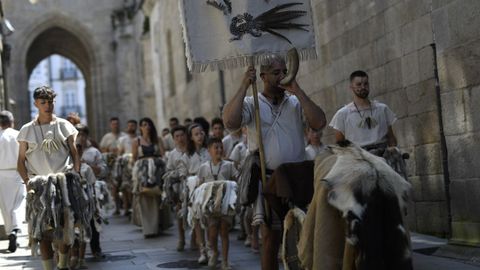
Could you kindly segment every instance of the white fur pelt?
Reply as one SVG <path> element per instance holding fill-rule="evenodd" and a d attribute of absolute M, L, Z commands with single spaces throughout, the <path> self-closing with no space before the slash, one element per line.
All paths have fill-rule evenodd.
<path fill-rule="evenodd" d="M 342 146 L 328 146 L 327 153 L 323 160 L 317 158 L 315 165 L 315 193 L 307 214 L 300 238 L 298 249 L 298 254 L 303 266 L 307 269 L 336 269 L 375 270 L 379 269 L 406 270 L 412 269 L 409 235 L 404 223 L 411 185 L 388 165 L 383 158 L 378 157 L 354 145 Z"/>
<path fill-rule="evenodd" d="M 236 214 L 237 188 L 237 182 L 226 180 L 218 180 L 216 181 L 206 182 L 196 188 L 193 194 L 192 201 L 191 215 L 194 220 L 204 220 L 209 217 L 213 217 L 232 216 Z M 204 221 L 201 226 L 205 226 Z"/>

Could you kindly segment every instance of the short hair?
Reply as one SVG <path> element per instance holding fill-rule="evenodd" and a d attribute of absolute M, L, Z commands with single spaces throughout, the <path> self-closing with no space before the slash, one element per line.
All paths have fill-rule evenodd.
<path fill-rule="evenodd" d="M 179 125 L 175 127 L 170 130 L 170 132 L 172 136 L 173 137 L 175 133 L 175 132 L 179 131 L 183 131 L 186 135 L 187 133 L 187 129 L 186 127 L 182 125 Z"/>
<path fill-rule="evenodd" d="M 0 112 L 0 125 L 1 127 L 5 127 L 10 126 L 13 122 L 14 121 L 13 114 L 10 112 L 6 110 Z"/>
<path fill-rule="evenodd" d="M 111 117 L 110 120 L 110 122 L 115 121 L 119 121 L 119 118 L 117 117 Z"/>
<path fill-rule="evenodd" d="M 224 128 L 224 124 L 222 119 L 217 117 L 216 117 L 212 119 L 211 124 L 212 129 L 214 125 L 220 124 L 222 127 L 223 128 Z"/>
<path fill-rule="evenodd" d="M 74 126 L 76 127 L 74 128 L 76 128 L 78 132 L 81 132 L 87 135 L 88 137 L 89 133 L 89 129 L 88 126 L 87 126 L 83 124 L 78 124 Z"/>
<path fill-rule="evenodd" d="M 192 119 L 190 118 L 186 118 L 185 117 L 184 122 L 192 122 Z"/>
<path fill-rule="evenodd" d="M 174 121 L 177 123 L 179 123 L 179 121 L 177 117 L 171 117 L 169 120 L 169 122 Z"/>
<path fill-rule="evenodd" d="M 207 148 L 209 148 L 213 145 L 217 143 L 219 143 L 223 145 L 222 139 L 215 137 L 210 137 L 208 140 L 207 144 Z"/>
<path fill-rule="evenodd" d="M 135 120 L 133 119 L 131 119 L 126 122 L 128 123 L 132 123 L 136 125 L 138 125 L 138 122 Z"/>
<path fill-rule="evenodd" d="M 281 63 L 286 63 L 284 58 L 280 56 L 275 54 L 270 54 L 272 55 L 267 55 L 263 60 L 262 58 L 262 62 L 260 66 L 260 74 L 262 74 L 270 71 L 274 63 L 280 62 Z"/>
<path fill-rule="evenodd" d="M 55 92 L 51 87 L 47 86 L 39 86 L 41 87 L 37 87 L 33 92 L 33 96 L 34 100 L 41 99 L 52 100 L 56 97 L 56 93 Z"/>
<path fill-rule="evenodd" d="M 352 82 L 355 77 L 367 77 L 368 79 L 368 75 L 365 71 L 359 70 L 352 72 L 350 76 L 350 82 Z"/>

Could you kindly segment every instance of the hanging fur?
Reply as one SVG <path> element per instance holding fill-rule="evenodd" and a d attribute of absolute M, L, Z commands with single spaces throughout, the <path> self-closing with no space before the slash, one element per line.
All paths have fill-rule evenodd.
<path fill-rule="evenodd" d="M 285 217 L 284 224 L 283 233 L 283 237 L 281 249 L 282 259 L 284 266 L 284 270 L 302 270 L 298 255 L 297 245 L 299 240 L 302 227 L 306 214 L 299 208 L 295 207 L 289 211 Z"/>

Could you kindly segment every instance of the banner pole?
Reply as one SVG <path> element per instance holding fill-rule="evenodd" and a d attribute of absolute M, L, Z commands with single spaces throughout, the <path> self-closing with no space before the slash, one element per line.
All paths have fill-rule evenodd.
<path fill-rule="evenodd" d="M 261 127 L 261 122 L 258 97 L 258 92 L 255 80 L 252 84 L 252 91 L 254 102 L 255 115 L 255 119 L 258 147 L 260 160 L 260 164 L 262 183 L 262 192 L 265 188 L 267 183 L 266 174 L 266 168 L 264 148 Z M 267 224 L 270 220 L 270 209 L 266 200 L 264 198 L 265 220 Z"/>

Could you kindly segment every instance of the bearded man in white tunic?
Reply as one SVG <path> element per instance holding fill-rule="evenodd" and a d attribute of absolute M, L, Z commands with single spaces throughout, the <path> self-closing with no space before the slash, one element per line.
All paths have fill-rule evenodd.
<path fill-rule="evenodd" d="M 25 186 L 21 178 L 16 169 L 19 146 L 17 141 L 18 131 L 13 129 L 14 123 L 13 115 L 8 111 L 2 111 L 0 114 L 0 207 L 5 225 L 5 230 L 8 235 L 9 243 L 8 250 L 13 253 L 17 248 L 16 238 L 19 231 L 18 209 L 25 197 Z"/>
<path fill-rule="evenodd" d="M 305 148 L 303 126 L 303 117 L 305 116 L 309 126 L 317 130 L 321 129 L 326 125 L 325 115 L 322 109 L 315 104 L 300 87 L 295 79 L 287 85 L 280 85 L 281 80 L 286 77 L 287 69 L 283 58 L 276 56 L 270 56 L 266 60 L 260 69 L 260 76 L 263 82 L 263 92 L 258 94 L 261 131 L 264 145 L 266 170 L 275 170 L 281 163 L 292 162 L 299 162 L 305 160 Z M 249 86 L 256 81 L 256 70 L 252 65 L 246 72 L 239 89 L 232 99 L 225 105 L 223 115 L 224 123 L 229 130 L 237 130 L 243 126 L 247 126 L 248 134 L 248 151 L 253 152 L 258 149 L 257 134 L 254 117 L 254 105 L 253 96 L 245 97 Z M 280 245 L 281 225 L 278 217 L 273 216 L 271 226 L 263 223 L 262 230 L 263 251 L 262 256 L 262 269 L 278 269 L 278 250 Z"/>
<path fill-rule="evenodd" d="M 368 74 L 363 71 L 359 70 L 353 72 L 350 76 L 350 89 L 353 95 L 353 101 L 339 109 L 331 120 L 330 125 L 335 131 L 335 138 L 337 142 L 348 140 L 369 151 L 379 149 L 383 149 L 382 153 L 372 152 L 381 156 L 383 152 L 386 148 L 397 146 L 397 141 L 393 131 L 392 126 L 397 119 L 395 115 L 386 104 L 373 100 L 369 100 L 370 87 Z"/>

